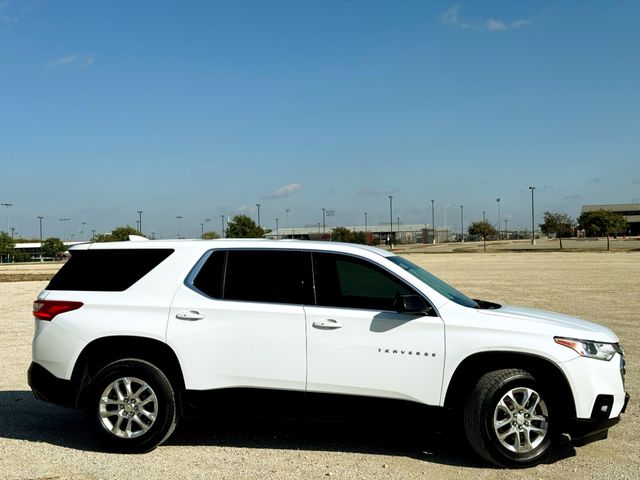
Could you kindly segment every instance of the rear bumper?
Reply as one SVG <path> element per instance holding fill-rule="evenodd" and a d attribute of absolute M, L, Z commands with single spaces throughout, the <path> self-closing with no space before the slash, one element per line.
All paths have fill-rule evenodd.
<path fill-rule="evenodd" d="M 71 381 L 57 378 L 46 369 L 33 361 L 28 370 L 28 383 L 37 399 L 64 406 L 74 408 L 76 407 L 76 393 Z"/>
<path fill-rule="evenodd" d="M 594 410 L 590 419 L 573 419 L 570 423 L 568 432 L 571 436 L 572 444 L 579 447 L 600 440 L 606 439 L 608 435 L 608 429 L 620 422 L 620 416 L 612 418 L 598 418 L 598 412 L 594 406 Z M 629 394 L 625 394 L 625 398 L 621 413 L 625 413 L 629 398 Z"/>

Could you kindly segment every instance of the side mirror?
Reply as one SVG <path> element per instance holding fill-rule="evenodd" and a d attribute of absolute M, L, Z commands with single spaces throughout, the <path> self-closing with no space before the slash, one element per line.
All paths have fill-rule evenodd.
<path fill-rule="evenodd" d="M 426 303 L 422 297 L 416 294 L 409 294 L 405 295 L 397 295 L 394 302 L 395 309 L 399 313 L 406 313 L 428 315 L 432 311 L 432 307 Z"/>

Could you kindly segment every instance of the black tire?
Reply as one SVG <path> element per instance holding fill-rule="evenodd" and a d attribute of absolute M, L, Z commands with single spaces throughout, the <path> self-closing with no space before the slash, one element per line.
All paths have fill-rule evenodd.
<path fill-rule="evenodd" d="M 163 372 L 152 364 L 141 359 L 122 359 L 107 365 L 98 372 L 90 385 L 85 408 L 86 417 L 99 442 L 111 451 L 127 453 L 144 453 L 152 450 L 165 441 L 174 431 L 178 419 L 174 391 L 170 382 Z"/>
<path fill-rule="evenodd" d="M 464 412 L 464 426 L 469 443 L 475 452 L 481 457 L 497 466 L 521 468 L 534 466 L 544 460 L 552 446 L 553 425 L 549 397 L 543 386 L 534 379 L 527 371 L 519 369 L 503 369 L 489 372 L 480 378 L 466 402 Z"/>

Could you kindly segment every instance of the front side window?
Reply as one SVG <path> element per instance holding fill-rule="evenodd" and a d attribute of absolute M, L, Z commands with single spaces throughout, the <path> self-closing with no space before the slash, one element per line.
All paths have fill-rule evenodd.
<path fill-rule="evenodd" d="M 384 270 L 368 261 L 346 255 L 323 253 L 313 253 L 313 262 L 316 285 L 316 296 L 318 305 L 377 310 L 395 310 L 394 303 L 397 295 L 402 295 L 415 293 L 405 284 Z"/>
<path fill-rule="evenodd" d="M 478 303 L 457 290 L 432 274 L 406 259 L 399 256 L 392 256 L 386 258 L 402 268 L 445 297 L 460 305 L 472 308 L 479 308 Z"/>

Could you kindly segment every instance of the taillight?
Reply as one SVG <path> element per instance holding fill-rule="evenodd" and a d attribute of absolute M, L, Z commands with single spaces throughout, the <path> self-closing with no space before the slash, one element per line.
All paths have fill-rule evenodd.
<path fill-rule="evenodd" d="M 83 306 L 82 302 L 49 300 L 36 300 L 33 305 L 33 316 L 42 320 L 51 320 L 59 314 L 78 309 Z"/>

